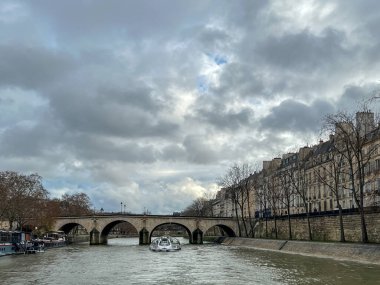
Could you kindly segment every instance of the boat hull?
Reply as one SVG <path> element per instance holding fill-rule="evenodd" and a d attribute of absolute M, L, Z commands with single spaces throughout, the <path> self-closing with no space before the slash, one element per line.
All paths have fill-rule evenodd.
<path fill-rule="evenodd" d="M 0 243 L 0 256 L 9 255 L 17 253 L 17 246 L 15 244 L 6 242 L 4 243 Z"/>
<path fill-rule="evenodd" d="M 152 241 L 149 247 L 150 250 L 156 252 L 168 252 L 177 251 L 181 250 L 181 246 L 179 241 L 176 238 L 165 236 L 154 239 L 153 241 Z"/>

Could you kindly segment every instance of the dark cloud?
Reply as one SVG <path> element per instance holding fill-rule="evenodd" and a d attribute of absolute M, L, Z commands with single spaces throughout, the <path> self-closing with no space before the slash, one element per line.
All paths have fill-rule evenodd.
<path fill-rule="evenodd" d="M 175 144 L 176 145 L 172 144 L 167 146 L 162 149 L 162 160 L 167 161 L 185 161 L 186 159 L 186 152 L 185 148 L 181 145 Z"/>
<path fill-rule="evenodd" d="M 189 135 L 184 139 L 183 146 L 185 147 L 187 155 L 187 161 L 191 163 L 200 164 L 209 164 L 218 161 L 218 154 L 214 146 L 209 143 L 206 136 L 201 136 Z"/>
<path fill-rule="evenodd" d="M 258 70 L 252 68 L 252 66 L 242 63 L 233 62 L 235 63 L 228 64 L 223 70 L 220 81 L 221 81 L 220 85 L 212 89 L 212 92 L 217 95 L 225 97 L 233 97 L 237 96 L 246 97 L 259 97 L 267 95 L 271 96 L 270 95 L 273 90 L 271 90 L 272 86 L 266 85 L 265 79 L 263 74 Z"/>
<path fill-rule="evenodd" d="M 156 161 L 159 153 L 153 145 L 140 145 L 138 142 L 128 141 L 120 143 L 116 143 L 109 139 L 97 136 L 79 135 L 67 139 L 71 143 L 67 146 L 71 149 L 69 151 L 82 160 L 96 162 L 107 162 L 117 161 L 127 163 L 152 163 Z"/>
<path fill-rule="evenodd" d="M 334 112 L 334 108 L 332 105 L 325 101 L 318 100 L 314 102 L 309 106 L 303 103 L 289 99 L 284 101 L 279 105 L 272 108 L 270 114 L 261 119 L 260 124 L 260 129 L 269 132 L 291 132 L 298 133 L 317 132 L 321 127 L 323 116 L 328 114 Z"/>
<path fill-rule="evenodd" d="M 0 140 L 0 148 L 2 152 L 2 156 L 10 158 L 18 158 L 27 159 L 31 158 L 36 159 L 39 157 L 43 157 L 50 162 L 50 157 L 57 157 L 57 150 L 60 146 L 59 140 L 60 134 L 58 130 L 47 120 L 48 121 L 37 123 L 36 126 L 33 122 L 22 124 L 17 124 L 6 129 L 1 133 Z"/>
<path fill-rule="evenodd" d="M 155 115 L 160 105 L 148 94 L 144 88 L 139 88 L 135 90 L 126 90 L 122 93 L 114 92 L 107 93 L 107 91 L 98 94 L 96 90 L 88 93 L 77 90 L 63 90 L 50 99 L 56 115 L 56 119 L 62 123 L 71 132 L 81 132 L 102 135 L 120 136 L 128 138 L 141 137 L 164 137 L 174 133 L 178 128 L 177 124 Z"/>
<path fill-rule="evenodd" d="M 325 67 L 347 58 L 350 56 L 350 51 L 344 47 L 345 35 L 340 31 L 329 28 L 330 29 L 325 30 L 322 35 L 316 35 L 307 30 L 303 30 L 301 33 L 288 34 L 278 37 L 270 37 L 258 45 L 257 51 L 264 61 L 286 69 L 296 70 L 296 72 L 317 72 L 321 69 L 325 69 Z"/>
<path fill-rule="evenodd" d="M 30 4 L 29 8 L 39 17 L 50 23 L 56 31 L 57 35 L 65 40 L 70 39 L 75 39 L 74 46 L 77 42 L 84 43 L 90 39 L 112 39 L 116 36 L 127 40 L 131 37 L 135 38 L 148 37 L 160 37 L 164 31 L 170 34 L 176 31 L 179 23 L 184 22 L 194 21 L 207 11 L 203 9 L 211 8 L 210 1 L 193 1 L 191 10 L 186 3 L 164 0 L 152 2 L 146 0 L 134 2 L 118 0 L 113 0 L 105 2 L 99 1 L 77 1 L 75 5 L 65 2 L 53 2 L 46 0 L 39 0 Z M 86 38 L 81 36 L 86 34 Z"/>
<path fill-rule="evenodd" d="M 229 31 L 220 28 L 212 27 L 203 27 L 202 26 L 193 28 L 197 31 L 196 36 L 196 42 L 200 44 L 202 49 L 206 52 L 215 52 L 222 51 L 229 46 L 230 42 L 233 40 L 233 36 L 229 34 Z"/>
<path fill-rule="evenodd" d="M 250 126 L 253 117 L 253 113 L 252 109 L 248 108 L 242 108 L 237 111 L 227 110 L 225 106 L 221 104 L 216 104 L 208 108 L 203 108 L 198 110 L 194 116 L 198 121 L 209 124 L 213 126 L 217 129 L 221 130 L 225 129 L 233 131 L 239 131 L 239 129 Z"/>
<path fill-rule="evenodd" d="M 68 54 L 63 52 L 55 51 L 40 47 L 0 45 L 0 86 L 15 86 L 28 89 L 38 89 L 50 82 L 55 80 L 59 80 L 64 77 L 73 69 L 77 67 L 75 60 Z"/>
<path fill-rule="evenodd" d="M 374 97 L 378 97 L 380 93 L 380 81 L 378 82 L 369 82 L 364 85 L 351 85 L 345 86 L 343 94 L 339 98 L 337 104 L 339 111 L 346 111 L 353 112 L 364 107 L 368 107 L 374 111 L 378 109 L 379 107 L 378 103 L 378 99 L 371 99 Z"/>

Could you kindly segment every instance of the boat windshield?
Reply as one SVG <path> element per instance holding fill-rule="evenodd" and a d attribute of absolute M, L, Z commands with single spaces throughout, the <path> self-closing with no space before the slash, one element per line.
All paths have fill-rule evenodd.
<path fill-rule="evenodd" d="M 162 239 L 159 244 L 162 246 L 169 245 L 170 244 L 168 239 L 164 238 L 166 239 Z"/>

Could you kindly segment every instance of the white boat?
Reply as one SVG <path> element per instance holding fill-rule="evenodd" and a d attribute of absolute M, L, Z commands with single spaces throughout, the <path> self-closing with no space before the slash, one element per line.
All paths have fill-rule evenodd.
<path fill-rule="evenodd" d="M 149 247 L 151 251 L 163 251 L 167 252 L 172 251 L 176 251 L 181 250 L 181 245 L 178 239 L 168 236 L 164 236 L 156 238 L 152 241 Z"/>
<path fill-rule="evenodd" d="M 42 241 L 44 244 L 45 248 L 48 248 L 65 246 L 67 245 L 67 241 L 65 233 L 62 231 L 57 231 L 53 232 L 50 232 L 46 233 L 44 237 L 43 236 Z"/>

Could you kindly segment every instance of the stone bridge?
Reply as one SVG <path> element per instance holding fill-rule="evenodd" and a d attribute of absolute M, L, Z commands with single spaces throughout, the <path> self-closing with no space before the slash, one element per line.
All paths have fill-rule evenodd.
<path fill-rule="evenodd" d="M 236 236 L 238 229 L 236 219 L 230 218 L 196 217 L 174 216 L 150 215 L 134 215 L 120 214 L 104 215 L 99 215 L 75 217 L 55 217 L 54 231 L 62 230 L 67 234 L 75 227 L 79 225 L 85 228 L 90 235 L 90 245 L 107 244 L 108 236 L 113 227 L 120 223 L 127 222 L 131 224 L 136 230 L 139 235 L 139 244 L 150 244 L 153 231 L 162 225 L 173 224 L 182 226 L 186 231 L 189 237 L 189 242 L 193 244 L 203 244 L 203 236 L 206 231 L 215 226 L 221 229 L 224 234 L 231 237 Z"/>

